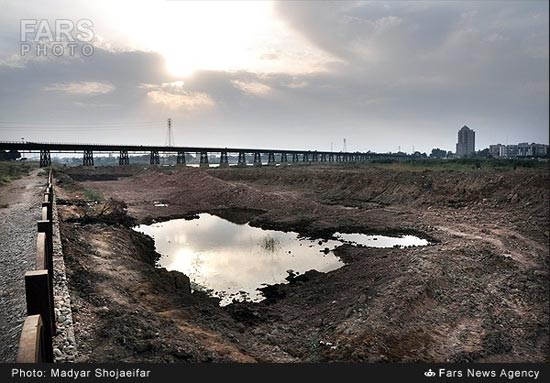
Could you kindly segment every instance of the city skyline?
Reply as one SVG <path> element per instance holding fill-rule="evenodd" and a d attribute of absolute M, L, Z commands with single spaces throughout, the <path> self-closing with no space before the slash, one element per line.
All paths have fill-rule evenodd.
<path fill-rule="evenodd" d="M 503 141 L 548 143 L 548 2 L 539 1 L 512 2 L 314 2 L 298 3 L 264 2 L 255 3 L 137 2 L 100 3 L 92 8 L 84 2 L 59 2 L 59 6 L 6 1 L 6 11 L 0 17 L 0 82 L 0 134 L 2 140 L 51 141 L 113 143 L 164 143 L 167 118 L 172 118 L 175 142 L 179 145 L 227 146 L 325 150 L 340 148 L 346 136 L 348 151 L 411 152 L 412 148 L 425 153 L 436 147 L 454 151 L 457 131 L 464 124 L 475 130 L 478 149 Z M 37 57 L 36 50 L 21 56 L 21 20 L 49 20 L 57 19 L 90 20 L 93 24 L 93 55 Z"/>

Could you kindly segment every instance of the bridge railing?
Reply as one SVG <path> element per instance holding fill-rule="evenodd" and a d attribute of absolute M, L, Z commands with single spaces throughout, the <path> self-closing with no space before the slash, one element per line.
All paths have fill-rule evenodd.
<path fill-rule="evenodd" d="M 37 223 L 38 234 L 36 240 L 36 261 L 34 270 L 26 272 L 24 277 L 27 312 L 27 316 L 24 322 L 19 344 L 18 352 L 16 360 L 19 363 L 29 363 L 52 362 L 54 358 L 53 353 L 52 339 L 56 332 L 53 291 L 53 223 L 52 219 L 53 213 L 53 176 L 50 168 L 47 185 L 44 191 L 41 212 L 41 218 Z"/>

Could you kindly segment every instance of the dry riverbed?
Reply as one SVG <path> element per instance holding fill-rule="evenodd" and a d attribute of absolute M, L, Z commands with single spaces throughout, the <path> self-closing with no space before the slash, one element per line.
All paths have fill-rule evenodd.
<path fill-rule="evenodd" d="M 309 166 L 241 169 L 153 168 L 131 167 L 61 168 L 56 171 L 58 211 L 80 361 L 235 361 L 239 362 L 328 361 L 479 361 L 545 361 L 548 352 L 548 301 L 549 177 L 547 169 L 485 170 L 424 170 L 374 166 L 340 167 Z M 295 232 L 317 238 L 328 238 L 334 233 L 414 234 L 431 241 L 430 246 L 398 249 L 369 248 L 344 245 L 334 251 L 346 265 L 329 273 L 308 272 L 286 283 L 265 288 L 266 301 L 236 303 L 223 307 L 205 293 L 190 290 L 189 279 L 183 274 L 154 267 L 158 256 L 152 239 L 131 229 L 134 224 L 185 217 L 190 218 L 205 212 L 258 227 Z"/>

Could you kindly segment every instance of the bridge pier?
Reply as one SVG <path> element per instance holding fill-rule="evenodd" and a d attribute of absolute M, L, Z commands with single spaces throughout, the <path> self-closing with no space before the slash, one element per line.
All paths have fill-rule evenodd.
<path fill-rule="evenodd" d="M 269 152 L 271 153 L 268 153 L 268 166 L 274 166 L 276 165 L 275 156 L 273 152 Z"/>
<path fill-rule="evenodd" d="M 254 159 L 253 166 L 261 167 L 262 166 L 261 157 L 261 153 L 259 152 L 254 152 Z"/>
<path fill-rule="evenodd" d="M 334 162 L 334 155 L 333 153 L 329 153 L 328 157 L 328 161 L 330 162 Z"/>
<path fill-rule="evenodd" d="M 228 158 L 228 156 L 227 151 L 222 151 L 220 154 L 220 168 L 225 168 L 229 167 Z"/>
<path fill-rule="evenodd" d="M 306 152 L 303 153 L 302 162 L 305 163 L 309 163 L 309 154 Z"/>
<path fill-rule="evenodd" d="M 83 161 L 83 166 L 94 166 L 93 151 L 91 150 L 84 150 Z"/>
<path fill-rule="evenodd" d="M 318 161 L 318 154 L 317 152 L 313 152 L 312 155 L 312 161 L 313 163 L 317 163 Z"/>
<path fill-rule="evenodd" d="M 207 168 L 209 167 L 208 152 L 204 151 L 203 150 L 200 154 L 200 168 Z"/>
<path fill-rule="evenodd" d="M 40 167 L 46 167 L 51 166 L 51 160 L 50 151 L 48 150 L 40 150 Z"/>
<path fill-rule="evenodd" d="M 177 159 L 176 157 L 177 164 L 186 166 L 185 152 L 183 151 L 178 151 L 177 154 Z"/>
<path fill-rule="evenodd" d="M 124 150 L 121 150 L 119 153 L 119 166 L 125 165 L 129 165 L 129 158 L 128 151 Z"/>
<path fill-rule="evenodd" d="M 292 163 L 297 163 L 299 161 L 298 156 L 298 154 L 297 153 L 293 153 L 292 156 Z"/>
<path fill-rule="evenodd" d="M 287 154 L 286 152 L 282 152 L 281 154 L 281 158 L 280 161 L 281 165 L 287 165 L 288 163 Z"/>
<path fill-rule="evenodd" d="M 246 157 L 246 153 L 242 152 L 239 152 L 238 157 L 238 162 L 237 166 L 240 167 L 245 167 L 247 166 Z"/>
<path fill-rule="evenodd" d="M 326 153 L 322 153 L 320 157 L 320 162 L 326 162 L 327 160 Z"/>
<path fill-rule="evenodd" d="M 160 164 L 160 159 L 159 152 L 156 150 L 152 150 L 150 154 L 150 164 L 152 165 L 156 165 Z"/>

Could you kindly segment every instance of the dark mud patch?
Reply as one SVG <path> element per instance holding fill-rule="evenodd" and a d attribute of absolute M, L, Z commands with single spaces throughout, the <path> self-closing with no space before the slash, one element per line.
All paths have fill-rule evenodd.
<path fill-rule="evenodd" d="M 99 223 L 115 225 L 120 225 L 130 227 L 135 224 L 135 219 L 131 216 L 127 214 L 127 205 L 122 201 L 112 199 L 107 200 L 107 201 L 91 203 L 86 201 L 84 204 L 75 200 L 71 201 L 65 200 L 65 206 L 76 206 L 80 208 L 81 214 L 76 217 L 68 218 L 65 221 L 69 223 L 76 223 L 84 225 Z"/>
<path fill-rule="evenodd" d="M 376 235 L 397 237 L 407 235 L 412 235 L 425 240 L 433 244 L 441 241 L 429 234 L 414 228 L 402 228 L 396 227 L 376 228 L 363 225 L 358 225 L 354 224 L 350 225 L 345 224 L 326 227 L 317 227 L 316 220 L 307 218 L 291 218 L 285 221 L 274 221 L 265 216 L 258 216 L 250 221 L 249 224 L 266 230 L 275 230 L 285 232 L 296 232 L 302 237 L 310 239 L 338 240 L 334 233 L 355 233 L 369 235 Z"/>
<path fill-rule="evenodd" d="M 130 174 L 118 174 L 114 173 L 112 174 L 73 174 L 69 176 L 74 180 L 78 182 L 89 181 L 116 181 L 120 178 L 133 176 Z"/>
<path fill-rule="evenodd" d="M 252 327 L 263 323 L 269 319 L 275 319 L 273 318 L 267 318 L 263 312 L 259 310 L 257 305 L 249 302 L 239 302 L 237 301 L 235 302 L 223 307 L 222 309 L 228 312 L 231 317 L 236 321 L 245 325 L 248 327 Z"/>
<path fill-rule="evenodd" d="M 334 254 L 339 258 L 346 264 L 350 264 L 354 262 L 362 261 L 367 257 L 371 256 L 369 249 L 363 247 L 350 244 L 344 244 L 338 247 L 333 250 Z M 395 250 L 401 250 L 394 248 L 377 248 L 377 254 L 382 253 L 386 250 L 386 255 L 378 255 L 378 257 L 385 258 L 389 256 L 395 256 Z"/>
<path fill-rule="evenodd" d="M 298 287 L 310 281 L 317 280 L 327 274 L 313 269 L 300 274 L 289 272 L 289 276 L 286 278 L 289 283 L 284 283 L 269 285 L 259 289 L 265 297 L 264 303 L 269 305 L 287 297 L 288 293 Z"/>
<path fill-rule="evenodd" d="M 175 214 L 163 216 L 156 216 L 154 217 L 149 215 L 140 220 L 136 221 L 137 225 L 138 224 L 150 225 L 154 223 L 164 222 L 172 220 L 179 219 L 191 220 L 198 219 L 200 212 L 188 212 L 190 213 L 179 214 Z"/>
<path fill-rule="evenodd" d="M 367 200 L 347 198 L 331 198 L 322 202 L 329 206 L 336 206 L 349 209 L 371 209 L 382 208 L 390 205 L 388 203 L 378 202 Z"/>
<path fill-rule="evenodd" d="M 267 212 L 267 211 L 262 209 L 242 208 L 226 208 L 222 209 L 212 209 L 204 212 L 212 214 L 236 224 L 245 224 L 249 222 L 253 219 Z"/>
<path fill-rule="evenodd" d="M 56 200 L 56 204 L 60 206 L 76 206 L 83 207 L 87 206 L 88 202 L 84 200 L 78 199 L 67 199 L 57 198 Z"/>

